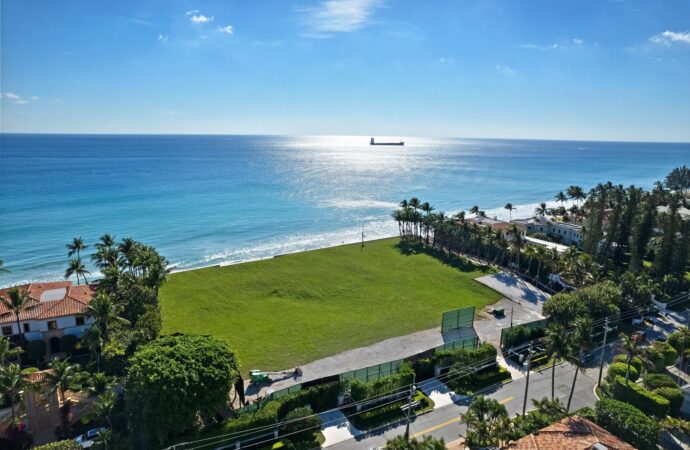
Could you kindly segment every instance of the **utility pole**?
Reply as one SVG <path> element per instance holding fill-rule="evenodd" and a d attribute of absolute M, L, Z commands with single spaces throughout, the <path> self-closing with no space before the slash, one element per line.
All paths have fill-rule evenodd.
<path fill-rule="evenodd" d="M 606 350 L 607 336 L 609 329 L 608 325 L 609 323 L 609 319 L 610 318 L 606 317 L 605 322 L 604 335 L 601 352 L 600 359 L 600 365 L 597 385 L 600 385 L 603 371 L 605 351 Z"/>
<path fill-rule="evenodd" d="M 363 229 L 363 225 L 362 223 L 361 230 L 361 251 L 363 251 L 364 246 L 364 242 L 365 234 Z"/>
<path fill-rule="evenodd" d="M 404 436 L 405 440 L 409 442 L 410 432 L 409 434 L 410 428 L 410 415 L 412 408 L 412 403 L 413 395 L 415 391 L 416 373 L 413 377 L 413 382 L 410 388 L 410 392 L 408 398 L 408 404 L 406 418 L 406 428 Z"/>
<path fill-rule="evenodd" d="M 527 369 L 525 389 L 522 413 L 523 417 L 525 416 L 526 412 L 527 401 L 528 393 L 529 382 L 531 366 L 532 352 L 532 344 L 530 343 L 528 348 L 527 365 Z"/>
<path fill-rule="evenodd" d="M 511 306 L 511 311 L 510 328 L 514 327 L 513 326 L 513 314 L 514 308 L 515 307 Z"/>

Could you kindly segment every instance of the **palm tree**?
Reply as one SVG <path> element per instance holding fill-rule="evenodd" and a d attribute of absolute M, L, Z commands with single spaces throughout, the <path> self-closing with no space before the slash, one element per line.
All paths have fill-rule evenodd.
<path fill-rule="evenodd" d="M 626 375 L 625 379 L 626 385 L 629 380 L 630 368 L 633 360 L 636 356 L 640 356 L 644 350 L 639 346 L 640 343 L 637 335 L 630 336 L 624 333 L 620 333 L 621 343 L 621 348 L 626 356 Z"/>
<path fill-rule="evenodd" d="M 24 343 L 24 334 L 20 324 L 20 314 L 31 306 L 29 303 L 31 299 L 26 289 L 22 289 L 18 287 L 13 287 L 7 293 L 8 297 L 0 297 L 0 301 L 4 307 L 14 313 L 17 327 L 20 337 L 20 342 Z"/>
<path fill-rule="evenodd" d="M 593 324 L 592 319 L 588 317 L 577 317 L 573 323 L 574 328 L 570 336 L 570 344 L 573 350 L 576 350 L 576 354 L 571 355 L 570 361 L 576 368 L 565 412 L 569 412 L 573 395 L 576 385 L 578 375 L 580 371 L 585 371 L 585 367 L 583 361 L 583 354 L 593 346 L 592 332 Z"/>
<path fill-rule="evenodd" d="M 544 397 L 540 400 L 532 399 L 532 402 L 535 408 L 536 413 L 545 417 L 557 419 L 565 415 L 566 411 L 558 398 L 552 399 L 546 398 L 548 397 Z"/>
<path fill-rule="evenodd" d="M 0 337 L 0 366 L 3 366 L 9 362 L 13 358 L 18 358 L 23 351 L 22 347 L 12 347 L 9 338 Z"/>
<path fill-rule="evenodd" d="M 541 216 L 541 217 L 545 216 L 548 212 L 548 208 L 546 204 L 546 203 L 541 202 L 539 206 L 534 209 L 535 216 Z"/>
<path fill-rule="evenodd" d="M 516 270 L 519 271 L 520 269 L 520 254 L 522 250 L 525 246 L 525 241 L 517 225 L 513 224 L 509 228 L 509 234 L 511 238 L 510 243 L 510 247 L 515 254 L 516 258 Z"/>
<path fill-rule="evenodd" d="M 469 211 L 471 214 L 475 214 L 475 218 L 478 216 L 480 209 L 478 205 L 474 205 Z"/>
<path fill-rule="evenodd" d="M 80 251 L 86 249 L 88 246 L 81 237 L 77 238 L 75 237 L 72 242 L 66 245 L 66 247 L 68 250 L 68 257 L 74 256 L 75 252 L 78 260 L 80 257 Z"/>
<path fill-rule="evenodd" d="M 100 329 L 98 325 L 94 324 L 84 332 L 80 341 L 76 345 L 77 348 L 87 348 L 91 354 L 91 359 L 96 361 L 96 370 L 100 372 L 100 353 L 104 343 L 102 338 Z"/>
<path fill-rule="evenodd" d="M 36 367 L 22 370 L 19 364 L 13 363 L 8 363 L 0 366 L 0 394 L 5 397 L 10 399 L 10 403 L 12 416 L 12 424 L 16 423 L 17 417 L 17 403 L 21 403 L 20 393 L 27 389 L 32 389 L 37 386 L 27 378 L 27 375 L 37 371 Z"/>
<path fill-rule="evenodd" d="M 516 209 L 512 204 L 513 203 L 506 203 L 506 206 L 505 204 L 504 209 L 508 210 L 510 219 L 512 222 L 512 211 Z"/>
<path fill-rule="evenodd" d="M 61 360 L 59 359 L 53 359 L 49 365 L 52 371 L 46 372 L 45 378 L 47 382 L 51 387 L 49 393 L 57 392 L 59 396 L 59 401 L 65 402 L 65 392 L 68 390 L 80 390 L 83 382 L 87 375 L 81 371 L 80 364 L 71 364 L 68 359 Z"/>
<path fill-rule="evenodd" d="M 108 424 L 108 429 L 112 430 L 112 413 L 117 399 L 115 394 L 112 390 L 108 390 L 103 392 L 94 403 L 94 411 L 99 420 L 105 420 Z"/>
<path fill-rule="evenodd" d="M 489 399 L 483 396 L 477 396 L 472 402 L 466 414 L 462 417 L 466 424 L 467 428 L 467 444 L 471 447 L 494 447 L 507 437 L 510 425 L 510 420 L 505 406 L 493 399 Z"/>
<path fill-rule="evenodd" d="M 564 206 L 563 205 L 567 199 L 566 195 L 561 191 L 555 196 L 555 200 L 561 203 L 561 206 Z"/>
<path fill-rule="evenodd" d="M 431 214 L 434 209 L 427 201 L 421 204 L 420 208 L 425 214 L 423 221 L 424 225 L 426 246 L 430 245 L 429 244 L 429 231 L 430 231 L 432 215 Z"/>
<path fill-rule="evenodd" d="M 88 284 L 88 280 L 86 278 L 86 274 L 91 274 L 86 268 L 80 258 L 70 259 L 68 263 L 68 267 L 65 273 L 65 279 L 69 279 L 72 275 L 76 275 L 78 286 L 80 283 L 80 277 L 84 277 L 85 284 Z"/>
<path fill-rule="evenodd" d="M 551 398 L 554 399 L 555 395 L 555 369 L 557 360 L 566 357 L 570 354 L 570 346 L 565 328 L 562 324 L 556 323 L 552 323 L 547 329 L 544 341 L 545 347 L 545 352 L 548 357 L 552 359 L 552 371 L 551 394 Z"/>
<path fill-rule="evenodd" d="M 114 379 L 108 376 L 102 372 L 96 372 L 90 376 L 86 383 L 87 385 L 86 389 L 88 393 L 89 397 L 99 396 L 111 390 L 114 385 Z"/>
<path fill-rule="evenodd" d="M 578 206 L 581 206 L 581 203 L 587 196 L 581 186 L 579 186 L 572 185 L 568 187 L 566 191 L 569 198 L 576 200 L 578 202 Z"/>
<path fill-rule="evenodd" d="M 114 303 L 108 295 L 103 292 L 99 292 L 97 296 L 91 300 L 86 309 L 86 314 L 94 318 L 96 326 L 99 328 L 103 341 L 108 341 L 108 336 L 109 328 L 112 323 L 118 322 L 124 324 L 129 324 L 129 321 L 119 315 L 124 311 L 122 305 Z"/>

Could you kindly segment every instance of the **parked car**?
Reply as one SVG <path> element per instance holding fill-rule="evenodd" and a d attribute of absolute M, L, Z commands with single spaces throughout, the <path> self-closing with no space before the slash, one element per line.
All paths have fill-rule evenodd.
<path fill-rule="evenodd" d="M 108 430 L 104 427 L 94 428 L 89 430 L 85 433 L 81 435 L 73 440 L 83 448 L 89 448 L 94 445 L 94 441 L 97 437 L 100 432 Z"/>

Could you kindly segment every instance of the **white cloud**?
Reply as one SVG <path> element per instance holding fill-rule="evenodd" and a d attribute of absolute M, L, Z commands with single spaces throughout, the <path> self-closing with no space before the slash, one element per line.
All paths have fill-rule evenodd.
<path fill-rule="evenodd" d="M 649 39 L 652 43 L 666 46 L 670 46 L 671 44 L 676 43 L 690 44 L 690 31 L 684 32 L 676 32 L 668 30 L 653 36 Z"/>
<path fill-rule="evenodd" d="M 535 44 L 529 43 L 530 44 L 525 44 L 517 46 L 520 48 L 538 50 L 550 50 L 559 48 L 559 44 L 556 43 L 548 45 Z"/>
<path fill-rule="evenodd" d="M 496 70 L 500 73 L 506 76 L 512 77 L 516 75 L 517 75 L 517 71 L 510 67 L 510 66 L 499 64 L 496 65 Z"/>
<path fill-rule="evenodd" d="M 312 31 L 306 35 L 309 37 L 328 37 L 327 33 L 336 32 L 350 32 L 358 30 L 367 25 L 375 8 L 381 5 L 382 0 L 325 0 L 315 7 L 302 8 L 298 11 L 306 14 L 306 20 L 307 24 Z"/>
<path fill-rule="evenodd" d="M 9 101 L 14 104 L 20 105 L 24 105 L 29 103 L 32 101 L 36 101 L 39 99 L 37 96 L 33 96 L 28 99 L 23 98 L 20 96 L 11 92 L 3 92 L 0 96 L 5 98 Z"/>
<path fill-rule="evenodd" d="M 579 38 L 573 38 L 572 40 L 574 44 L 579 45 L 583 44 L 584 42 L 584 40 Z"/>
<path fill-rule="evenodd" d="M 168 39 L 169 36 L 165 35 L 159 34 L 157 38 L 158 41 L 162 43 L 167 43 Z"/>
<path fill-rule="evenodd" d="M 192 10 L 185 12 L 185 15 L 188 16 L 199 13 L 199 10 Z"/>
<path fill-rule="evenodd" d="M 210 22 L 214 20 L 214 16 L 206 16 L 202 14 L 195 14 L 190 17 L 190 21 L 193 23 L 197 23 L 198 24 Z"/>
<path fill-rule="evenodd" d="M 234 29 L 233 26 L 229 25 L 223 27 L 219 27 L 219 31 L 222 33 L 228 34 L 232 34 L 234 33 Z"/>

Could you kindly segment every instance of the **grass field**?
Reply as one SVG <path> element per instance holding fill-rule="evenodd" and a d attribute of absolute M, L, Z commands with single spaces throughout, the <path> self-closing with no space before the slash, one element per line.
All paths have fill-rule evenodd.
<path fill-rule="evenodd" d="M 281 370 L 354 348 L 371 344 L 392 337 L 439 326 L 442 312 L 466 306 L 482 307 L 500 299 L 500 294 L 476 282 L 474 278 L 486 273 L 473 265 L 455 260 L 448 262 L 427 254 L 400 249 L 396 238 L 368 242 L 362 252 L 359 245 L 349 245 L 282 256 L 272 259 L 224 267 L 214 267 L 172 274 L 160 293 L 165 333 L 179 332 L 209 334 L 226 341 L 238 355 L 244 374 L 250 369 Z"/>

